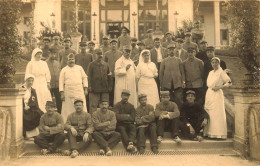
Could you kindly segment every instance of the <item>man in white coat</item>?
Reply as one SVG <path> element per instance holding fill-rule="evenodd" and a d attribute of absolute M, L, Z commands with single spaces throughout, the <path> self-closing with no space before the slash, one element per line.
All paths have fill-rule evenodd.
<path fill-rule="evenodd" d="M 131 95 L 128 101 L 129 101 L 129 103 L 133 104 L 136 109 L 137 105 L 137 100 L 136 85 L 136 81 L 135 70 L 136 68 L 133 61 L 130 58 L 130 54 L 131 50 L 130 46 L 124 46 L 123 49 L 123 55 L 116 61 L 115 66 L 115 89 L 114 104 L 120 101 L 121 101 L 121 93 L 123 89 L 126 89 L 130 91 Z"/>
<path fill-rule="evenodd" d="M 62 109 L 61 114 L 65 122 L 67 119 L 68 115 L 75 111 L 74 104 L 74 100 L 77 99 L 82 99 L 83 101 L 83 111 L 87 111 L 86 104 L 85 95 L 89 94 L 88 93 L 88 80 L 83 68 L 80 66 L 75 64 L 75 55 L 72 53 L 68 55 L 68 57 L 67 66 L 62 69 L 60 73 L 59 84 L 59 90 L 61 94 L 62 104 Z"/>

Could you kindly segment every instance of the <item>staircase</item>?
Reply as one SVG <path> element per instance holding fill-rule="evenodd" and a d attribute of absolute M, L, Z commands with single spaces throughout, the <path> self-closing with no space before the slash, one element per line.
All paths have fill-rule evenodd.
<path fill-rule="evenodd" d="M 188 140 L 182 140 L 182 144 L 178 145 L 171 139 L 170 135 L 171 134 L 166 132 L 164 138 L 162 142 L 159 146 L 159 154 L 157 155 L 200 155 L 204 154 L 225 155 L 236 155 L 235 151 L 233 151 L 233 139 L 229 138 L 226 140 L 211 140 L 205 139 L 201 142 L 194 141 Z M 40 152 L 40 148 L 38 146 L 34 144 L 33 140 L 26 140 L 25 147 L 25 152 L 22 157 L 42 156 Z M 97 144 L 93 141 L 89 147 L 82 153 L 81 152 L 80 156 L 98 156 L 99 148 Z M 113 149 L 113 156 L 139 155 L 141 155 L 139 153 L 133 154 L 126 152 L 122 143 L 123 142 L 119 142 L 119 144 Z M 146 142 L 146 152 L 142 155 L 155 155 L 151 152 L 150 148 L 150 144 L 148 139 Z M 59 148 L 63 150 L 65 150 L 69 149 L 69 144 L 67 138 L 64 143 Z M 61 154 L 55 153 L 53 154 L 49 154 L 45 156 L 62 156 Z"/>

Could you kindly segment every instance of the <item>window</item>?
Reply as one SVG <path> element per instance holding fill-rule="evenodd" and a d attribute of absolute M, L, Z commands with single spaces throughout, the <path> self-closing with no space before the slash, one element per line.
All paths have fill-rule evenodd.
<path fill-rule="evenodd" d="M 229 34 L 228 29 L 221 29 L 221 45 L 228 45 L 229 43 Z"/>
<path fill-rule="evenodd" d="M 91 8 L 90 0 L 78 0 L 79 9 L 78 13 L 79 21 L 82 21 L 82 24 L 79 25 L 79 32 L 86 38 L 90 39 L 91 33 L 90 22 L 91 24 L 91 19 L 90 6 Z M 71 25 L 73 22 L 73 13 L 75 10 L 75 2 L 73 1 L 68 0 L 64 0 L 62 1 L 61 12 L 61 21 L 62 19 L 61 25 L 63 33 L 70 33 L 71 31 Z"/>
<path fill-rule="evenodd" d="M 157 22 L 159 25 L 159 29 L 164 33 L 168 31 L 168 0 L 138 0 L 138 7 L 139 9 L 138 14 L 139 24 L 138 22 L 139 35 L 139 39 L 142 40 L 145 36 L 146 32 L 148 29 L 152 29 L 155 30 L 156 28 Z"/>

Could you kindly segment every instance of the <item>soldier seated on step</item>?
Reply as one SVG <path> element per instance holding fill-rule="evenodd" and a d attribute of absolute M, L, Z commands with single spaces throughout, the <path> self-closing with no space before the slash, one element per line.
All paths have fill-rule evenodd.
<path fill-rule="evenodd" d="M 108 109 L 109 103 L 108 99 L 103 98 L 100 104 L 100 108 L 97 109 L 92 115 L 92 120 L 94 128 L 93 137 L 96 143 L 99 145 L 100 149 L 100 155 L 112 156 L 112 151 L 111 149 L 117 145 L 121 138 L 119 133 L 115 131 L 116 127 L 116 117 L 114 112 Z"/>
<path fill-rule="evenodd" d="M 36 144 L 41 148 L 43 149 L 41 151 L 43 155 L 44 154 L 56 152 L 57 148 L 63 143 L 66 137 L 64 133 L 64 124 L 63 119 L 59 113 L 57 111 L 56 104 L 52 101 L 47 101 L 46 103 L 46 107 L 45 107 L 47 112 L 42 115 L 40 121 L 39 129 L 40 133 L 36 138 L 35 136 L 34 143 Z M 51 145 L 50 142 L 54 142 Z"/>
<path fill-rule="evenodd" d="M 133 153 L 137 152 L 137 148 L 134 146 L 134 142 L 136 137 L 136 126 L 135 121 L 136 111 L 134 107 L 131 103 L 128 102 L 128 100 L 130 96 L 130 91 L 126 89 L 123 89 L 121 93 L 121 101 L 120 101 L 114 105 L 113 111 L 115 112 L 117 121 L 117 131 L 119 131 L 121 135 L 123 145 L 127 151 Z"/>
<path fill-rule="evenodd" d="M 174 140 L 177 144 L 181 144 L 181 140 L 179 137 L 179 119 L 180 113 L 178 107 L 176 103 L 170 101 L 170 96 L 169 91 L 161 91 L 161 102 L 156 105 L 155 114 L 157 121 L 157 136 L 158 134 L 157 141 L 159 143 L 161 143 L 165 129 L 170 131 Z"/>
<path fill-rule="evenodd" d="M 143 94 L 140 94 L 138 97 L 139 103 L 140 101 L 140 105 L 136 110 L 136 117 L 135 119 L 137 127 L 137 145 L 140 154 L 144 154 L 145 150 L 146 139 L 146 135 L 149 135 L 150 143 L 151 148 L 154 154 L 158 154 L 157 136 L 156 131 L 156 126 L 155 119 L 154 108 L 152 105 L 148 104 L 147 103 L 147 95 Z"/>
<path fill-rule="evenodd" d="M 77 157 L 79 153 L 86 149 L 90 144 L 92 141 L 92 134 L 94 129 L 92 123 L 91 115 L 83 110 L 83 100 L 81 99 L 75 99 L 74 103 L 75 111 L 69 115 L 65 124 L 65 129 L 68 133 L 68 138 L 70 146 L 70 151 L 68 151 L 68 150 L 64 152 L 64 155 L 69 155 L 73 158 Z M 77 142 L 81 142 L 78 145 Z"/>
<path fill-rule="evenodd" d="M 202 141 L 202 133 L 199 132 L 206 126 L 206 125 L 208 121 L 209 117 L 208 113 L 207 113 L 201 105 L 197 103 L 195 103 L 195 95 L 196 97 L 195 91 L 189 90 L 186 93 L 186 102 L 184 103 L 183 104 L 180 109 L 181 115 L 181 120 L 180 127 L 183 137 L 196 141 Z"/>

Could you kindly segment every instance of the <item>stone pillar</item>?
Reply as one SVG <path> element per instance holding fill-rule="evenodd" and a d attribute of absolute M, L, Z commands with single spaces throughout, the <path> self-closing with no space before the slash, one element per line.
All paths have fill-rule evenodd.
<path fill-rule="evenodd" d="M 221 2 L 217 1 L 212 3 L 214 3 L 214 19 L 215 27 L 214 25 L 215 31 L 215 46 L 216 48 L 220 48 L 220 44 L 221 46 L 220 41 L 220 3 Z"/>
<path fill-rule="evenodd" d="M 95 42 L 97 48 L 99 46 L 100 42 L 100 33 L 99 31 L 100 27 L 99 29 L 100 23 L 100 15 L 99 4 L 99 0 L 92 0 L 91 3 L 91 39 L 94 43 Z M 93 16 L 93 13 L 96 13 L 97 16 Z M 95 35 L 95 39 L 94 37 Z"/>
<path fill-rule="evenodd" d="M 2 107 L 11 112 L 11 142 L 9 150 L 9 154 L 11 158 L 18 158 L 24 151 L 24 147 L 23 128 L 23 106 L 22 99 L 25 91 L 15 88 L 0 88 L 0 107 Z"/>
<path fill-rule="evenodd" d="M 130 30 L 130 36 L 133 37 L 134 37 L 134 34 L 136 34 L 136 36 L 135 37 L 138 38 L 138 33 L 139 35 L 138 30 L 138 0 L 131 0 L 130 3 L 130 28 L 129 26 Z M 135 17 L 131 15 L 135 12 L 137 15 Z"/>
<path fill-rule="evenodd" d="M 249 138 L 248 140 L 249 134 L 249 117 L 249 108 L 253 105 L 257 103 L 260 103 L 259 95 L 260 89 L 248 88 L 244 86 L 240 86 L 242 87 L 233 87 L 231 88 L 233 92 L 234 97 L 235 109 L 235 126 L 234 145 L 234 149 L 238 151 L 244 156 L 249 156 Z"/>

